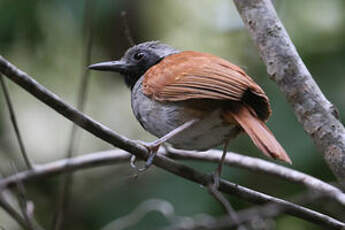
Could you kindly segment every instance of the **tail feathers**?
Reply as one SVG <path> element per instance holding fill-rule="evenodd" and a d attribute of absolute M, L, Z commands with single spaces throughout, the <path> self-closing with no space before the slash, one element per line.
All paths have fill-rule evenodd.
<path fill-rule="evenodd" d="M 254 110 L 252 113 L 249 108 L 244 106 L 239 110 L 235 112 L 237 113 L 229 112 L 226 114 L 225 118 L 228 118 L 229 121 L 234 120 L 240 125 L 249 136 L 256 146 L 266 155 L 275 159 L 278 159 L 286 162 L 292 164 L 291 160 L 283 148 L 275 138 L 272 133 L 263 121 L 262 121 L 256 116 Z"/>

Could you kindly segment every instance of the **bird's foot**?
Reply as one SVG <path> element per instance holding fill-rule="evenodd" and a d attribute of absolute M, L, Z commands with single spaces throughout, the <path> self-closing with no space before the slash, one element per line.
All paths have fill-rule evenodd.
<path fill-rule="evenodd" d="M 220 160 L 218 164 L 218 166 L 216 170 L 213 174 L 213 181 L 211 185 L 214 189 L 218 190 L 220 183 L 221 175 L 225 159 L 227 151 L 227 148 L 229 141 L 228 139 L 224 144 L 223 151 L 223 153 Z"/>
<path fill-rule="evenodd" d="M 213 173 L 212 174 L 213 179 L 212 177 L 212 183 L 209 185 L 212 187 L 217 190 L 218 190 L 220 183 L 220 178 L 221 180 L 219 170 L 217 170 Z"/>
<path fill-rule="evenodd" d="M 131 167 L 135 169 L 139 172 L 142 172 L 146 170 L 151 167 L 152 164 L 155 156 L 157 155 L 161 143 L 157 143 L 157 141 L 151 142 L 136 141 L 139 143 L 139 144 L 144 146 L 148 150 L 149 154 L 149 156 L 146 161 L 143 168 L 138 168 L 136 165 L 136 159 L 135 155 L 132 155 L 130 162 Z"/>

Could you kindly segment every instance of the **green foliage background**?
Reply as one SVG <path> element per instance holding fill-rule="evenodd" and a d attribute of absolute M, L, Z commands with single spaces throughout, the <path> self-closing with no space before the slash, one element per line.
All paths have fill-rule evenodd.
<path fill-rule="evenodd" d="M 195 50 L 212 53 L 225 58 L 242 67 L 262 86 L 271 99 L 273 115 L 269 122 L 270 127 L 290 155 L 294 163 L 293 168 L 327 181 L 335 181 L 322 156 L 298 123 L 289 105 L 277 87 L 268 77 L 263 64 L 232 2 L 228 0 L 135 0 L 93 0 L 93 38 L 92 61 L 96 62 L 118 58 L 129 46 L 123 31 L 121 12 L 126 9 L 130 28 L 135 41 L 160 40 L 182 50 Z M 85 1 L 79 0 L 32 0 L 28 1 L 0 0 L 0 54 L 70 103 L 75 104 L 80 76 L 84 68 L 85 33 L 83 26 Z M 218 203 L 197 185 L 171 175 L 154 167 L 136 179 L 129 164 L 123 164 L 76 172 L 66 229 L 98 229 L 115 219 L 130 213 L 141 202 L 153 198 L 165 199 L 174 206 L 177 216 L 193 216 L 202 213 L 218 216 L 225 214 Z M 343 120 L 345 104 L 345 2 L 341 0 L 326 1 L 322 0 L 276 0 L 275 4 L 279 14 L 299 52 L 313 76 L 328 99 L 337 106 Z M 66 153 L 71 124 L 9 81 L 10 91 L 28 152 L 35 163 L 43 163 L 63 158 Z M 144 131 L 132 115 L 130 105 L 130 95 L 121 78 L 115 74 L 92 72 L 86 109 L 86 113 L 120 133 L 133 139 L 150 140 L 155 139 Z M 263 192 L 287 199 L 303 191 L 302 187 L 264 175 L 257 175 L 237 168 L 225 168 L 223 176 L 229 180 Z M 35 213 L 39 221 L 46 227 L 50 226 L 56 205 L 58 178 L 50 178 L 25 184 L 29 198 L 35 202 Z M 11 162 L 15 162 L 19 170 L 25 169 L 13 132 L 4 100 L 0 97 L 0 171 L 4 176 L 15 173 Z M 112 148 L 108 145 L 81 130 L 79 150 L 74 156 Z M 299 219 L 284 215 L 276 219 L 275 229 L 322 229 Z M 158 229 L 169 224 L 161 214 L 151 213 L 131 229 Z M 246 136 L 242 136 L 231 144 L 231 151 L 262 157 Z M 9 229 L 20 229 L 4 212 L 0 210 L 0 224 Z M 216 165 L 195 162 L 185 162 L 207 173 L 215 169 Z M 237 210 L 253 205 L 233 197 L 228 197 Z M 329 203 L 329 214 L 339 218 L 345 216 Z M 311 206 L 316 209 L 323 207 L 322 202 Z"/>

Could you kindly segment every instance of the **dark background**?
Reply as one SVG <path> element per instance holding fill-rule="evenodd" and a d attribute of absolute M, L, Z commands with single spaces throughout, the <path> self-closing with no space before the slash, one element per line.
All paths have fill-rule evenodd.
<path fill-rule="evenodd" d="M 263 64 L 232 2 L 228 0 L 147 0 L 143 1 L 117 0 L 91 1 L 93 18 L 91 25 L 93 29 L 92 63 L 119 58 L 129 45 L 125 35 L 121 12 L 125 10 L 133 38 L 137 43 L 149 40 L 159 40 L 182 50 L 194 50 L 216 54 L 240 66 L 261 85 L 271 99 L 273 114 L 268 124 L 277 138 L 286 149 L 294 163 L 291 167 L 329 182 L 335 181 L 322 156 L 299 124 L 286 100 L 277 87 L 268 77 Z M 32 0 L 28 1 L 0 0 L 0 54 L 6 58 L 71 104 L 76 104 L 80 77 L 85 68 L 85 44 L 84 13 L 85 2 L 81 0 Z M 195 184 L 174 176 L 154 167 L 136 179 L 128 163 L 82 171 L 75 174 L 71 206 L 67 225 L 68 229 L 99 229 L 113 220 L 128 214 L 143 201 L 154 198 L 166 200 L 173 205 L 177 216 L 194 216 L 204 213 L 214 216 L 223 216 L 223 209 L 206 191 Z M 343 119 L 345 103 L 345 2 L 341 0 L 326 1 L 322 0 L 276 0 L 275 5 L 279 15 L 309 70 L 328 99 L 337 106 Z M 65 158 L 71 123 L 32 97 L 12 83 L 8 83 L 27 151 L 36 164 Z M 116 74 L 92 72 L 86 108 L 87 114 L 129 138 L 148 141 L 155 139 L 143 130 L 132 114 L 130 106 L 130 95 L 121 78 Z M 288 199 L 302 192 L 305 188 L 269 176 L 254 174 L 245 170 L 226 167 L 223 174 L 226 179 L 275 196 Z M 0 172 L 5 176 L 25 168 L 17 144 L 2 94 L 0 100 Z M 35 202 L 35 213 L 39 222 L 48 227 L 51 223 L 56 204 L 58 178 L 50 178 L 25 185 L 29 198 Z M 110 150 L 111 146 L 81 130 L 79 149 L 74 156 L 104 150 Z M 315 225 L 284 214 L 274 222 L 275 229 L 319 229 Z M 151 213 L 130 229 L 158 229 L 170 224 L 160 213 Z M 264 158 L 246 136 L 241 136 L 229 146 L 232 151 Z M 8 229 L 19 229 L 9 216 L 0 209 L 0 223 Z M 217 164 L 189 162 L 187 164 L 206 172 L 213 171 Z M 236 210 L 253 205 L 234 197 L 228 196 Z M 339 218 L 342 214 L 329 203 L 328 213 Z M 317 209 L 324 208 L 321 202 L 310 207 Z M 14 161 L 17 169 L 12 167 Z"/>

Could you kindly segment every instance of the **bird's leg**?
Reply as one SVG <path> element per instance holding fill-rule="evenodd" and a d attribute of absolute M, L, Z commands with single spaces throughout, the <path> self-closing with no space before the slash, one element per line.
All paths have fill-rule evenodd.
<path fill-rule="evenodd" d="M 213 183 L 215 184 L 213 184 L 216 189 L 218 189 L 219 185 L 220 178 L 222 170 L 227 152 L 228 145 L 230 141 L 230 139 L 229 139 L 225 141 L 224 144 L 222 156 L 217 168 L 214 174 Z"/>
<path fill-rule="evenodd" d="M 132 157 L 131 162 L 131 166 L 139 171 L 143 171 L 149 168 L 152 164 L 153 160 L 156 155 L 161 144 L 164 143 L 173 137 L 190 127 L 194 124 L 200 120 L 198 119 L 193 119 L 191 120 L 186 122 L 180 126 L 174 129 L 162 137 L 152 142 L 146 143 L 140 142 L 140 144 L 141 144 L 147 148 L 150 154 L 147 160 L 146 160 L 144 168 L 140 169 L 137 169 L 135 165 L 135 157 Z"/>

